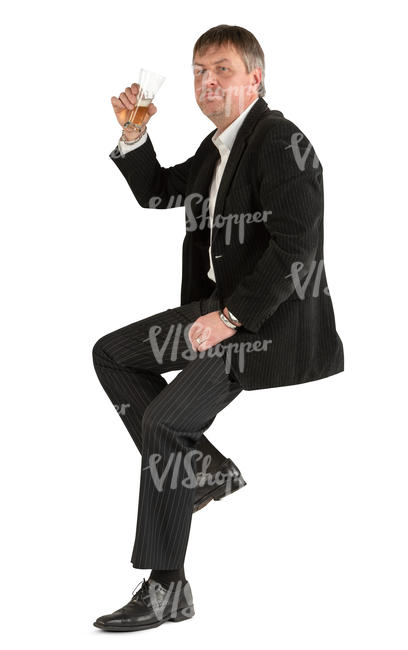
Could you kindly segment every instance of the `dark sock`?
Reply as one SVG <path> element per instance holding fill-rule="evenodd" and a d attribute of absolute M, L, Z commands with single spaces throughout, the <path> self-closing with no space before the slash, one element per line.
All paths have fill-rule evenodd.
<path fill-rule="evenodd" d="M 186 582 L 184 570 L 184 566 L 180 568 L 172 570 L 162 570 L 152 569 L 149 578 L 158 582 L 164 586 L 169 587 L 172 581 L 176 583 L 181 579 L 183 586 Z"/>

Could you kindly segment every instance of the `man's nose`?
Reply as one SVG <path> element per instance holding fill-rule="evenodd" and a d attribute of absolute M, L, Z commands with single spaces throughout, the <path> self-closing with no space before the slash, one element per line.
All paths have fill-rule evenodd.
<path fill-rule="evenodd" d="M 204 83 L 206 87 L 213 87 L 217 85 L 218 83 L 216 76 L 214 72 L 210 70 L 206 70 L 204 74 Z"/>

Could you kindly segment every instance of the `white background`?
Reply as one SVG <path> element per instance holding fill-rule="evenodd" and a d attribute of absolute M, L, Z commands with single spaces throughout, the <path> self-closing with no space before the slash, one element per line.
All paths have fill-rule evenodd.
<path fill-rule="evenodd" d="M 406 78 L 402 2 L 212 2 L 197 3 L 71 2 L 63 4 L 47 2 L 8 4 L 2 19 L 2 263 L 3 306 L 1 346 L 3 396 L 1 634 L 3 647 L 73 648 L 78 642 L 92 648 L 174 643 L 196 648 L 217 647 L 247 648 L 257 635 L 276 650 L 407 648 L 407 485 L 405 312 L 406 292 Z M 206 29 L 221 23 L 241 25 L 254 32 L 266 56 L 266 102 L 296 124 L 309 137 L 324 168 L 326 270 L 339 333 L 345 349 L 345 372 L 322 381 L 292 387 L 244 392 L 217 417 L 207 436 L 241 468 L 248 486 L 222 502 L 212 503 L 193 517 L 185 570 L 192 587 L 197 616 L 183 624 L 121 635 L 108 634 L 93 627 L 94 618 L 123 606 L 147 571 L 133 569 L 130 560 L 135 531 L 140 464 L 140 455 L 93 371 L 92 345 L 104 334 L 179 303 L 184 210 L 142 210 L 109 155 L 121 134 L 109 101 L 137 78 L 140 66 L 159 71 L 167 77 L 155 101 L 158 110 L 148 127 L 161 166 L 185 161 L 214 127 L 196 105 L 190 66 L 194 42 Z"/>

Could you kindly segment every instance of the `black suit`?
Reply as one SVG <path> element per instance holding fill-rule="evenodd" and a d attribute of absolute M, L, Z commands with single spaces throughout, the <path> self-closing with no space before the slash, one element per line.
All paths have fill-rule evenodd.
<path fill-rule="evenodd" d="M 241 227 L 230 217 L 229 221 L 215 221 L 212 240 L 212 256 L 220 307 L 227 306 L 243 325 L 228 342 L 233 344 L 263 342 L 263 350 L 247 349 L 232 344 L 230 361 L 233 375 L 244 390 L 249 390 L 296 384 L 324 378 L 344 370 L 343 344 L 337 333 L 332 303 L 328 290 L 323 257 L 323 171 L 308 139 L 293 122 L 286 119 L 280 111 L 271 111 L 260 97 L 244 120 L 235 140 L 223 174 L 213 214 L 225 217 L 258 212 L 258 222 L 242 217 Z M 207 277 L 209 240 L 208 199 L 210 183 L 219 154 L 211 139 L 215 129 L 202 142 L 194 155 L 184 162 L 166 169 L 160 166 L 150 139 L 143 145 L 121 157 L 117 146 L 110 156 L 125 177 L 140 206 L 162 209 L 184 205 L 186 209 L 186 234 L 183 246 L 183 265 L 181 305 L 210 296 L 215 284 Z M 297 154 L 304 155 L 303 164 Z"/>
<path fill-rule="evenodd" d="M 214 223 L 212 253 L 216 284 L 208 278 L 209 258 L 208 192 L 219 153 L 208 134 L 193 156 L 183 163 L 164 170 L 158 162 L 150 138 L 145 143 L 122 158 L 117 147 L 110 156 L 125 177 L 140 205 L 163 209 L 178 205 L 186 206 L 186 235 L 183 246 L 183 273 L 180 305 L 126 326 L 99 339 L 93 349 L 94 368 L 106 392 L 117 408 L 142 457 L 142 468 L 136 537 L 131 559 L 133 566 L 141 568 L 172 569 L 183 565 L 189 534 L 195 492 L 183 483 L 187 471 L 182 464 L 176 486 L 171 487 L 171 471 L 159 492 L 148 469 L 150 458 L 160 455 L 160 472 L 180 453 L 184 460 L 191 450 L 211 456 L 213 474 L 222 456 L 203 435 L 218 413 L 243 391 L 299 383 L 323 378 L 343 370 L 343 347 L 337 332 L 323 265 L 323 196 L 322 167 L 314 156 L 308 141 L 294 124 L 284 118 L 280 111 L 270 111 L 261 97 L 249 111 L 240 127 L 228 159 L 217 196 L 214 216 L 259 212 L 263 219 L 252 222 L 244 216 L 242 222 Z M 151 328 L 158 328 L 159 349 L 178 327 L 188 327 L 199 317 L 226 305 L 243 324 L 226 344 L 267 343 L 263 350 L 247 349 L 242 358 L 242 345 L 229 358 L 227 344 L 222 356 L 211 356 L 212 348 L 193 359 L 181 355 L 192 348 L 182 335 L 176 347 L 178 357 L 173 357 L 173 347 L 167 347 L 161 361 L 154 352 L 149 336 Z M 308 151 L 303 170 L 291 147 L 293 133 L 298 140 L 301 151 Z M 169 385 L 163 374 L 176 368 L 181 371 Z M 297 269 L 301 286 L 296 284 L 293 264 Z"/>

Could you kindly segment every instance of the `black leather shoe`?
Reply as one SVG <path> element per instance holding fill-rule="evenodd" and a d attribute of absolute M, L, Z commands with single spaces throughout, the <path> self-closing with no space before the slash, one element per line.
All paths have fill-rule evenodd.
<path fill-rule="evenodd" d="M 104 615 L 97 618 L 93 625 L 103 630 L 110 631 L 134 631 L 147 629 L 159 626 L 166 621 L 180 622 L 191 618 L 194 614 L 191 588 L 187 581 L 183 586 L 181 581 L 172 582 L 168 588 L 158 582 L 150 579 L 146 581 L 143 578 L 143 584 L 126 605 L 110 614 Z"/>
<path fill-rule="evenodd" d="M 196 512 L 205 506 L 213 499 L 217 501 L 234 492 L 246 485 L 240 471 L 231 459 L 226 459 L 214 473 L 196 473 L 197 485 L 195 495 L 195 500 L 193 512 Z"/>

